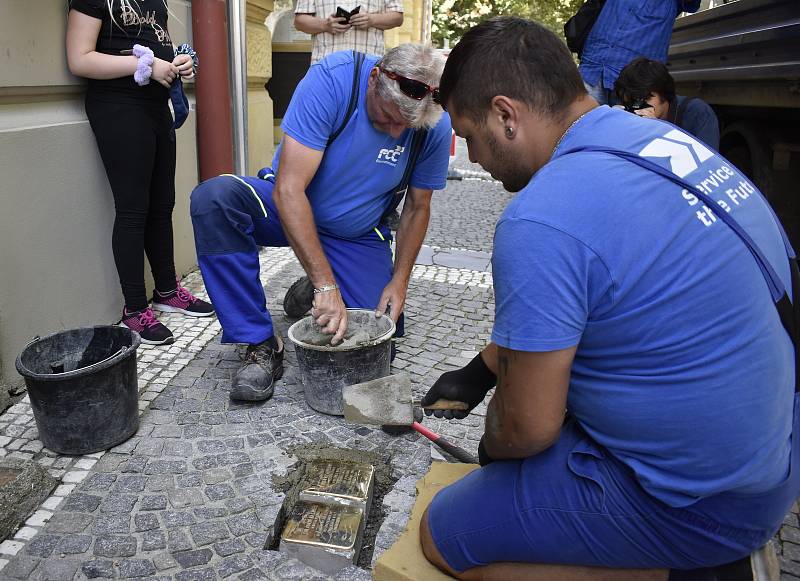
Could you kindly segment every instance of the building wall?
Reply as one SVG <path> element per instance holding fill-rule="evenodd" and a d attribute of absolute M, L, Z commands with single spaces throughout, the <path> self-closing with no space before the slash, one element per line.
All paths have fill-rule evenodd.
<path fill-rule="evenodd" d="M 404 18 L 404 22 L 400 27 L 386 31 L 385 34 L 385 43 L 387 48 L 391 48 L 403 43 L 412 42 L 421 42 L 421 36 L 424 12 L 423 7 L 423 0 L 403 0 Z"/>
<path fill-rule="evenodd" d="M 246 9 L 247 75 L 248 137 L 248 174 L 255 174 L 260 169 L 271 164 L 275 146 L 273 131 L 273 104 L 264 86 L 272 75 L 272 37 L 266 25 L 266 19 L 274 8 L 273 0 L 247 0 Z"/>
<path fill-rule="evenodd" d="M 110 245 L 114 213 L 111 193 L 83 107 L 84 82 L 68 74 L 64 52 L 66 0 L 1 0 L 0 5 L 0 179 L 0 367 L 0 399 L 6 389 L 22 385 L 14 366 L 15 357 L 32 337 L 79 326 L 116 323 L 120 317 L 122 299 Z M 197 159 L 195 141 L 195 118 L 193 110 L 184 126 L 178 132 L 176 185 L 177 199 L 174 214 L 176 265 L 179 275 L 191 271 L 196 265 L 191 227 L 188 215 L 188 194 L 197 182 Z M 170 31 L 175 44 L 191 40 L 190 0 L 168 0 L 175 17 L 170 19 Z"/>

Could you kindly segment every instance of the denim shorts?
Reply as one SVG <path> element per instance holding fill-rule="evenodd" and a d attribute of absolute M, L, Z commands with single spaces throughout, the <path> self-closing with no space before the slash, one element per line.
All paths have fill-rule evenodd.
<path fill-rule="evenodd" d="M 792 468 L 786 480 L 769 494 L 750 495 L 720 494 L 681 508 L 670 507 L 647 493 L 638 483 L 632 471 L 586 435 L 574 419 L 566 421 L 558 442 L 541 454 L 524 460 L 497 461 L 473 472 L 437 493 L 429 508 L 429 527 L 438 551 L 456 572 L 497 562 L 564 564 L 618 568 L 648 568 L 691 569 L 733 562 L 763 545 L 773 536 L 800 491 L 799 446 L 792 446 Z M 798 430 L 797 397 L 795 401 L 795 430 Z"/>

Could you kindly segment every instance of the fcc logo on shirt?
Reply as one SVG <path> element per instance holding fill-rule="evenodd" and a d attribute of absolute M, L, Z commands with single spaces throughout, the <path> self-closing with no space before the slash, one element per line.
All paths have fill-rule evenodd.
<path fill-rule="evenodd" d="M 381 149 L 378 154 L 376 161 L 376 163 L 382 163 L 395 167 L 405 149 L 403 146 L 398 145 L 393 149 Z"/>

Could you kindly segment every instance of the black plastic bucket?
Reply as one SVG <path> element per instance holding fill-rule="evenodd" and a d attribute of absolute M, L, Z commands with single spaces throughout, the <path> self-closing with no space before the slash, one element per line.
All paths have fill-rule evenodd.
<path fill-rule="evenodd" d="M 295 347 L 300 379 L 304 389 L 305 398 L 310 407 L 317 411 L 332 415 L 343 415 L 344 411 L 342 396 L 342 387 L 387 376 L 390 372 L 391 356 L 391 338 L 395 331 L 394 321 L 388 316 L 376 318 L 373 310 L 348 309 L 348 329 L 344 343 L 333 347 L 329 344 L 331 336 L 322 333 L 310 317 L 299 320 L 289 328 L 288 335 Z"/>
<path fill-rule="evenodd" d="M 45 447 L 60 454 L 81 455 L 108 449 L 130 438 L 139 427 L 136 351 L 140 343 L 140 336 L 126 327 L 96 326 L 63 331 L 35 340 L 26 346 L 16 360 L 16 368 L 25 380 L 40 439 Z"/>

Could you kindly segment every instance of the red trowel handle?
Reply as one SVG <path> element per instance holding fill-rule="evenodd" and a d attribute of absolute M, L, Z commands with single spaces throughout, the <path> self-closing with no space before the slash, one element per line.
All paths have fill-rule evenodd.
<path fill-rule="evenodd" d="M 423 426 L 419 423 L 415 421 L 411 425 L 413 429 L 430 440 L 443 450 L 458 460 L 464 463 L 477 464 L 478 460 L 473 456 L 461 448 L 455 445 L 431 430 Z"/>

